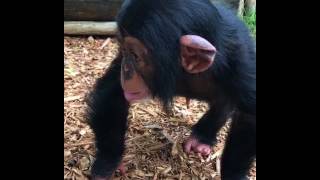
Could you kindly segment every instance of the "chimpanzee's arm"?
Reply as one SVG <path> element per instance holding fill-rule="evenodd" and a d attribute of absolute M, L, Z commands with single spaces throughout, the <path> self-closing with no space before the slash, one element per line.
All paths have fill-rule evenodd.
<path fill-rule="evenodd" d="M 219 95 L 216 95 L 216 100 L 214 104 L 209 106 L 211 107 L 210 108 L 202 118 L 193 126 L 192 131 L 193 136 L 197 138 L 200 142 L 209 145 L 213 145 L 216 141 L 216 137 L 217 133 L 220 129 L 225 123 L 228 118 L 231 114 L 234 109 L 233 110 L 234 107 L 232 101 L 223 93 L 219 93 Z"/>
<path fill-rule="evenodd" d="M 97 152 L 95 161 L 92 168 L 92 175 L 102 177 L 110 177 L 117 167 L 122 158 L 124 147 L 125 133 L 127 129 L 128 104 L 124 97 L 120 81 L 121 60 L 119 56 L 111 65 L 107 73 L 97 81 L 96 86 L 90 97 L 88 104 L 89 106 L 89 119 L 90 125 L 94 132 L 96 140 Z"/>

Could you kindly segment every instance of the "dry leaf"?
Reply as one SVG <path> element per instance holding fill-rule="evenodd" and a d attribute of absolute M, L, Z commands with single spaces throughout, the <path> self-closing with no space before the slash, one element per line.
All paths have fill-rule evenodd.
<path fill-rule="evenodd" d="M 84 149 L 87 150 L 90 148 L 90 145 L 88 144 L 84 146 Z"/>
<path fill-rule="evenodd" d="M 145 173 L 141 170 L 136 170 L 135 173 L 137 175 L 143 177 L 145 176 Z"/>
<path fill-rule="evenodd" d="M 87 55 L 89 54 L 88 50 L 85 48 L 84 47 L 83 52 L 86 56 Z"/>
<path fill-rule="evenodd" d="M 146 177 L 153 177 L 154 175 L 154 173 L 149 173 L 144 175 Z"/>
<path fill-rule="evenodd" d="M 164 170 L 162 172 L 163 175 L 166 175 L 170 170 L 171 172 L 172 167 L 170 166 L 168 167 Z"/>
<path fill-rule="evenodd" d="M 81 170 L 85 170 L 89 169 L 90 165 L 90 159 L 89 161 L 88 157 L 82 157 L 80 160 L 80 166 Z"/>
<path fill-rule="evenodd" d="M 94 38 L 91 36 L 89 36 L 88 39 L 89 42 L 92 43 L 94 42 Z"/>
<path fill-rule="evenodd" d="M 152 124 L 150 125 L 146 125 L 145 128 L 154 129 L 162 129 L 162 127 L 157 124 Z"/>
<path fill-rule="evenodd" d="M 172 146 L 171 153 L 172 156 L 174 156 L 178 155 L 179 151 L 178 152 L 177 141 L 175 141 Z"/>
<path fill-rule="evenodd" d="M 70 156 L 71 155 L 71 151 L 67 150 L 68 151 L 64 151 L 64 158 L 66 158 Z"/>
<path fill-rule="evenodd" d="M 82 129 L 83 130 L 80 130 L 79 134 L 83 136 L 86 134 L 86 130 Z"/>
<path fill-rule="evenodd" d="M 184 175 L 180 170 L 179 179 L 179 180 L 183 180 L 182 179 Z"/>

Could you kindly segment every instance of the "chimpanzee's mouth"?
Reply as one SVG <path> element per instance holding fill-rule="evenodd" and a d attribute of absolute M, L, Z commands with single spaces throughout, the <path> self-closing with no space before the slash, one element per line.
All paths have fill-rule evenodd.
<path fill-rule="evenodd" d="M 127 101 L 130 102 L 131 102 L 143 99 L 147 97 L 148 95 L 147 91 L 131 92 L 124 91 L 124 95 Z"/>
<path fill-rule="evenodd" d="M 142 92 L 131 92 L 128 94 L 137 95 L 138 95 Z"/>

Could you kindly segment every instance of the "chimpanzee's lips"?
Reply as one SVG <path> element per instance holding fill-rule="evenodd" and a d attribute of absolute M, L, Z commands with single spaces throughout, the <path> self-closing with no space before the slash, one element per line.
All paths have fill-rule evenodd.
<path fill-rule="evenodd" d="M 124 91 L 124 95 L 127 101 L 130 102 L 131 102 L 143 99 L 147 97 L 148 93 L 144 91 L 138 92 L 130 92 Z"/>

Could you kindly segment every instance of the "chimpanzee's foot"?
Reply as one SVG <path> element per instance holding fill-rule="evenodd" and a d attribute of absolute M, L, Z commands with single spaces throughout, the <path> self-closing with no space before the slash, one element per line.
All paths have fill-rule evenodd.
<path fill-rule="evenodd" d="M 184 151 L 189 154 L 192 151 L 196 153 L 200 153 L 203 156 L 207 156 L 211 153 L 212 149 L 210 145 L 199 142 L 199 140 L 195 137 L 194 136 L 190 136 L 186 141 L 184 144 Z"/>

